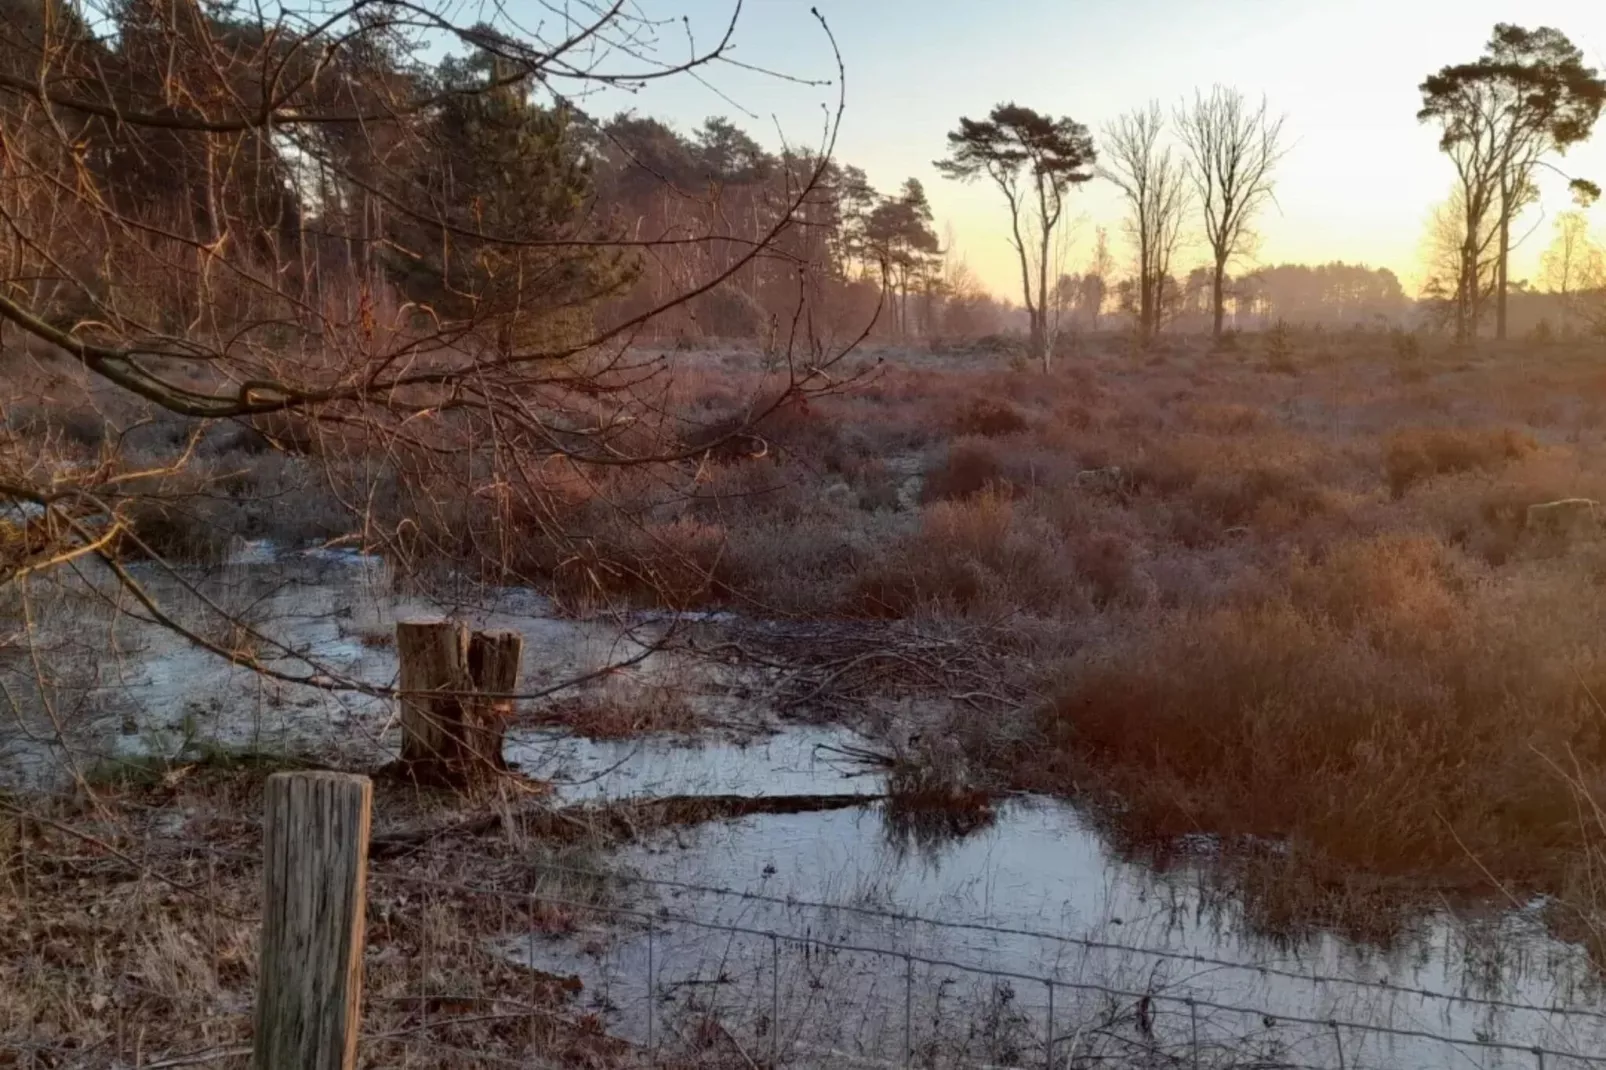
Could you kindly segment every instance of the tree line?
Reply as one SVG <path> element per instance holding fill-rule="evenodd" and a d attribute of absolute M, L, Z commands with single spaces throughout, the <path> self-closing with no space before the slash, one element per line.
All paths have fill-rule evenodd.
<path fill-rule="evenodd" d="M 1218 339 L 1224 331 L 1230 267 L 1253 250 L 1255 217 L 1273 199 L 1275 171 L 1287 152 L 1283 120 L 1234 89 L 1218 86 L 1178 105 L 1168 117 L 1157 101 L 1120 116 L 1104 128 L 1100 149 L 1085 124 L 1011 103 L 998 104 L 984 119 L 963 118 L 948 136 L 949 154 L 936 165 L 948 177 L 967 182 L 985 180 L 997 188 L 1006 204 L 1032 349 L 1047 364 L 1063 296 L 1072 288 L 1061 280 L 1050 286 L 1054 232 L 1066 220 L 1068 196 L 1096 177 L 1115 184 L 1126 206 L 1124 225 L 1133 260 L 1131 275 L 1120 283 L 1120 307 L 1132 315 L 1140 337 L 1149 337 L 1185 305 L 1198 305 L 1204 281 L 1197 272 L 1179 286 L 1171 267 L 1190 220 L 1208 252 L 1210 329 Z M 1553 160 L 1590 136 L 1606 100 L 1606 84 L 1561 30 L 1497 24 L 1483 54 L 1474 61 L 1446 66 L 1422 82 L 1420 120 L 1440 127 L 1440 147 L 1454 165 L 1457 178 L 1452 198 L 1436 214 L 1430 230 L 1430 275 L 1424 294 L 1430 310 L 1444 309 L 1458 340 L 1469 339 L 1492 307 L 1497 339 L 1507 337 L 1513 221 L 1538 198 L 1536 175 L 1546 169 L 1560 173 L 1583 205 L 1600 196 L 1595 182 L 1563 172 Z M 1577 218 L 1558 238 L 1586 271 L 1562 271 L 1563 279 L 1592 292 Z M 1386 292 L 1372 297 L 1380 312 L 1396 301 Z M 1257 295 L 1242 289 L 1236 301 L 1253 306 Z"/>
<path fill-rule="evenodd" d="M 985 119 L 962 118 L 948 137 L 949 154 L 936 165 L 945 176 L 964 182 L 987 180 L 1003 194 L 1010 221 L 1010 242 L 1018 257 L 1031 349 L 1047 368 L 1056 326 L 1052 258 L 1056 230 L 1065 222 L 1069 194 L 1097 177 L 1115 184 L 1127 206 L 1125 229 L 1133 251 L 1134 271 L 1123 284 L 1122 308 L 1131 310 L 1141 339 L 1159 331 L 1173 302 L 1172 262 L 1183 239 L 1185 218 L 1197 209 L 1200 231 L 1211 252 L 1210 301 L 1213 335 L 1224 333 L 1229 266 L 1251 250 L 1254 217 L 1272 197 L 1274 171 L 1286 152 L 1282 117 L 1272 116 L 1264 100 L 1253 106 L 1239 91 L 1219 85 L 1178 106 L 1169 121 L 1156 101 L 1111 121 L 1103 133 L 1103 162 L 1088 127 L 1068 117 L 1050 116 L 1012 102 L 996 105 Z M 1174 129 L 1177 146 L 1166 137 Z"/>
<path fill-rule="evenodd" d="M 572 95 L 546 91 L 558 42 L 539 49 L 508 25 L 443 23 L 439 16 L 357 3 L 331 16 L 269 18 L 206 0 L 117 0 L 100 8 L 67 8 L 40 0 L 0 1 L 0 128 L 13 161 L 3 188 L 10 284 L 0 303 L 6 329 L 89 354 L 92 335 L 109 355 L 95 365 L 151 396 L 213 413 L 268 404 L 202 402 L 129 356 L 144 349 L 182 360 L 248 322 L 229 360 L 248 352 L 263 383 L 304 378 L 326 393 L 349 366 L 289 369 L 286 354 L 368 344 L 379 322 L 430 330 L 432 341 L 493 353 L 566 352 L 607 336 L 783 335 L 799 309 L 843 334 L 882 313 L 876 329 L 893 336 L 973 332 L 1006 320 L 937 234 L 927 192 L 916 177 L 885 194 L 825 146 L 771 152 L 727 118 L 711 118 L 689 135 L 634 112 L 595 118 Z M 980 119 L 961 118 L 936 166 L 946 178 L 992 185 L 1005 202 L 1031 351 L 1046 363 L 1057 330 L 1120 310 L 1144 338 L 1183 317 L 1223 333 L 1229 301 L 1240 314 L 1276 305 L 1316 316 L 1305 297 L 1267 299 L 1245 267 L 1288 146 L 1284 119 L 1236 90 L 1219 85 L 1165 110 L 1155 101 L 1110 121 L 1097 138 L 1078 121 L 1005 102 Z M 1422 83 L 1421 121 L 1437 125 L 1458 181 L 1441 221 L 1429 290 L 1466 338 L 1490 309 L 1504 336 L 1513 220 L 1536 196 L 1536 175 L 1593 131 L 1606 86 L 1563 33 L 1500 24 L 1477 61 L 1443 68 Z M 1099 179 L 1121 192 L 1130 269 L 1119 273 L 1104 230 L 1083 270 L 1071 270 L 1063 238 L 1077 189 Z M 564 75 L 602 85 L 651 84 L 647 62 L 629 74 L 576 67 Z M 1173 261 L 1190 236 L 1209 250 L 1206 268 L 1179 277 Z M 1381 309 L 1394 302 L 1387 285 L 1361 303 Z M 1568 176 L 1581 199 L 1594 197 L 1593 182 Z M 437 59 L 443 35 L 460 49 Z"/>

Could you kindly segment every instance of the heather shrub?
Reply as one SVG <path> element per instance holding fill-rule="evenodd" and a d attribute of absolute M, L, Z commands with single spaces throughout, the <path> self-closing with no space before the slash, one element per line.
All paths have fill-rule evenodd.
<path fill-rule="evenodd" d="M 853 600 L 859 611 L 878 616 L 904 616 L 919 610 L 944 610 L 957 613 L 1030 611 L 1035 612 L 1068 611 L 1088 605 L 1064 545 L 1050 525 L 1018 508 L 1005 492 L 991 489 L 963 501 L 941 501 L 924 507 L 919 530 L 897 541 L 859 575 Z"/>
<path fill-rule="evenodd" d="M 177 499 L 154 495 L 135 497 L 123 504 L 119 511 L 136 539 L 125 539 L 118 546 L 124 556 L 138 557 L 148 554 L 173 564 L 195 563 L 214 564 L 225 559 L 236 536 L 226 508 L 203 495 L 194 494 Z"/>
<path fill-rule="evenodd" d="M 1095 605 L 1102 607 L 1137 595 L 1137 551 L 1130 539 L 1111 532 L 1096 532 L 1074 541 L 1071 553 L 1078 575 L 1084 582 Z"/>
<path fill-rule="evenodd" d="M 1507 462 L 1521 458 L 1538 448 L 1531 435 L 1511 429 L 1417 428 L 1395 432 L 1386 439 L 1383 449 L 1384 473 L 1392 493 L 1398 497 L 1416 483 L 1436 476 L 1472 470 L 1492 470 Z"/>
<path fill-rule="evenodd" d="M 1254 431 L 1264 427 L 1269 421 L 1260 409 L 1247 404 L 1219 402 L 1196 402 L 1184 406 L 1183 413 L 1191 425 L 1199 431 L 1220 434 L 1232 434 Z"/>
<path fill-rule="evenodd" d="M 548 566 L 555 593 L 578 605 L 620 597 L 636 603 L 679 609 L 690 608 L 726 594 L 729 577 L 725 568 L 726 534 L 722 526 L 686 516 L 665 522 L 632 523 L 624 517 L 609 531 L 593 537 L 576 539 L 566 548 L 568 553 Z"/>
<path fill-rule="evenodd" d="M 1606 670 L 1597 654 L 1564 641 L 1572 629 L 1602 624 L 1598 600 L 1564 595 L 1562 586 L 1495 585 L 1473 564 L 1430 538 L 1393 537 L 1340 545 L 1321 561 L 1297 560 L 1220 606 L 1163 613 L 1084 651 L 1067 670 L 1057 697 L 1042 717 L 1052 756 L 1036 770 L 1039 787 L 1077 776 L 1099 783 L 1122 799 L 1120 823 L 1133 836 L 1165 838 L 1198 830 L 1282 840 L 1299 852 L 1370 872 L 1401 873 L 1432 866 L 1476 881 L 1486 866 L 1519 881 L 1541 872 L 1547 852 L 1566 849 L 1579 835 L 1565 783 L 1547 772 L 1547 760 L 1570 753 L 1601 757 L 1603 732 L 1581 684 Z"/>
<path fill-rule="evenodd" d="M 978 397 L 973 399 L 958 412 L 951 423 L 953 433 L 957 436 L 995 437 L 1014 434 L 1027 430 L 1030 425 L 1025 416 L 1013 404 L 999 399 L 987 397 Z"/>
<path fill-rule="evenodd" d="M 990 488 L 1002 492 L 1007 490 L 1009 484 L 998 447 L 984 440 L 976 439 L 958 439 L 951 444 L 945 456 L 926 473 L 922 489 L 922 501 L 929 503 L 970 498 L 981 494 Z"/>

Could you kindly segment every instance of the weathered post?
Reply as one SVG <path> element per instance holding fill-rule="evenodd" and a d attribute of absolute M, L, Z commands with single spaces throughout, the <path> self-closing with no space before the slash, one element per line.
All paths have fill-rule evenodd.
<path fill-rule="evenodd" d="M 513 707 L 510 699 L 490 697 L 516 691 L 523 646 L 522 636 L 514 631 L 476 632 L 471 635 L 463 623 L 452 621 L 398 622 L 396 645 L 400 662 L 402 746 L 401 767 L 415 780 L 469 788 L 506 767 L 502 756 L 503 740 Z"/>
<path fill-rule="evenodd" d="M 253 1050 L 255 1070 L 351 1070 L 355 1067 L 365 927 L 366 881 L 372 798 L 371 783 L 366 777 L 326 772 L 273 774 L 266 785 L 261 949 Z"/>

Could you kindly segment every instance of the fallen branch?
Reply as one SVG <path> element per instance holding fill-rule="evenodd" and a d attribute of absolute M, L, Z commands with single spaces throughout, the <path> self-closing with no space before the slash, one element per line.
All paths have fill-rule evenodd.
<path fill-rule="evenodd" d="M 368 857 L 385 858 L 412 852 L 439 840 L 482 836 L 501 829 L 508 820 L 516 821 L 524 835 L 550 842 L 573 842 L 594 836 L 611 843 L 632 841 L 644 830 L 741 818 L 761 814 L 801 814 L 863 807 L 884 800 L 886 795 L 853 793 L 757 796 L 716 795 L 708 796 L 673 796 L 600 805 L 588 804 L 557 808 L 544 808 L 523 813 L 489 814 L 471 820 L 372 837 Z"/>

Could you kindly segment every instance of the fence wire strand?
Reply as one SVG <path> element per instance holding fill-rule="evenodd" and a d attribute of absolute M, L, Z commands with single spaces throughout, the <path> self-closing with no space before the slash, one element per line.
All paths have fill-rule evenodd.
<path fill-rule="evenodd" d="M 694 917 L 664 908 L 648 909 L 441 880 L 413 873 L 386 872 L 373 875 L 378 882 L 454 895 L 509 900 L 572 912 L 577 916 L 611 918 L 641 928 L 647 940 L 647 1048 L 655 1057 L 674 1028 L 659 1015 L 665 965 L 663 936 L 673 927 L 752 939 L 773 949 L 768 990 L 762 985 L 764 966 L 758 966 L 747 981 L 757 1018 L 771 1033 L 771 1063 L 784 1063 L 808 1046 L 781 1040 L 780 961 L 782 947 L 805 956 L 854 955 L 901 962 L 904 966 L 903 1059 L 854 1059 L 869 1065 L 920 1065 L 920 1040 L 915 1036 L 916 968 L 1033 987 L 1049 996 L 1041 1021 L 1051 1025 L 1064 1014 L 1056 1005 L 1055 993 L 1073 992 L 1123 1002 L 1135 1009 L 1137 1031 L 1154 1047 L 1161 1017 L 1180 1019 L 1187 1057 L 1170 1060 L 1177 1065 L 1201 1065 L 1201 1011 L 1259 1021 L 1265 1036 L 1292 1025 L 1312 1030 L 1303 1043 L 1332 1043 L 1338 1062 L 1299 1063 L 1284 1058 L 1252 1065 L 1361 1067 L 1361 1051 L 1347 1050 L 1342 1034 L 1431 1043 L 1463 1055 L 1479 1050 L 1530 1060 L 1548 1057 L 1568 1064 L 1606 1065 L 1606 1054 L 1341 1017 L 1300 1014 L 1193 994 L 1180 995 L 1160 987 L 1145 988 L 986 966 L 903 949 Z M 1098 949 L 1210 963 L 1207 957 L 1045 934 L 1004 927 L 957 923 L 864 908 L 807 902 L 645 878 L 626 878 L 559 867 L 538 867 L 599 880 L 620 880 L 764 901 L 782 905 L 852 913 L 952 929 L 1035 936 Z M 1388 983 L 1277 971 L 1241 963 L 1219 962 L 1240 971 L 1273 973 L 1317 985 L 1336 983 L 1371 989 L 1393 996 L 1414 995 L 1495 1009 L 1556 1016 L 1606 1017 L 1582 1008 L 1552 1008 L 1512 1001 L 1455 996 Z M 1077 1037 L 1044 1028 L 1034 1064 L 1053 1066 L 1057 1054 Z M 740 989 L 742 981 L 731 975 L 733 944 L 710 951 L 718 967 L 712 987 Z M 1069 1051 L 1070 1066 L 1099 1063 Z M 731 1037 L 743 1059 L 756 1066 L 758 1062 Z M 769 1002 L 768 1022 L 762 1020 L 762 1003 Z M 716 997 L 709 1013 L 720 1010 Z"/>
<path fill-rule="evenodd" d="M 1452 993 L 1380 979 L 1374 980 L 1300 971 L 1272 965 L 1229 960 L 1200 953 L 1116 942 L 1027 928 L 974 922 L 950 921 L 917 914 L 844 903 L 828 903 L 791 896 L 779 896 L 748 890 L 625 873 L 605 873 L 557 864 L 517 862 L 530 872 L 701 894 L 782 907 L 791 910 L 816 910 L 921 926 L 944 931 L 1020 937 L 1092 951 L 1106 951 L 1282 978 L 1309 984 L 1345 986 L 1384 991 L 1446 1002 L 1552 1016 L 1589 1018 L 1606 1023 L 1606 1010 L 1555 1004 L 1549 1005 Z"/>

